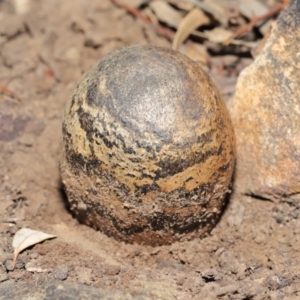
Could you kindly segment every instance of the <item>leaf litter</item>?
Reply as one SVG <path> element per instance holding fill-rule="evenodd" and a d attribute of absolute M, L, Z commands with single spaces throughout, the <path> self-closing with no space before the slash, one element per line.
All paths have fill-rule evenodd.
<path fill-rule="evenodd" d="M 56 238 L 56 236 L 54 235 L 48 234 L 41 231 L 38 231 L 27 228 L 23 228 L 16 232 L 16 233 L 13 239 L 12 245 L 15 250 L 14 251 L 13 264 L 12 268 L 14 268 L 16 264 L 17 258 L 20 252 L 24 250 L 29 247 L 42 242 L 48 239 Z"/>

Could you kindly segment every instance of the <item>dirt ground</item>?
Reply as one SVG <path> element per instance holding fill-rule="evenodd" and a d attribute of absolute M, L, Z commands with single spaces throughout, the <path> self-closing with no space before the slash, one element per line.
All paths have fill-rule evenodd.
<path fill-rule="evenodd" d="M 232 196 L 220 221 L 208 237 L 203 239 L 177 243 L 167 246 L 151 247 L 121 243 L 78 222 L 71 214 L 63 191 L 59 170 L 59 159 L 62 117 L 66 102 L 70 97 L 78 79 L 93 63 L 114 49 L 133 44 L 151 44 L 170 47 L 170 41 L 107 0 L 97 1 L 39 1 L 31 1 L 29 12 L 21 18 L 12 8 L 11 1 L 0 1 L 0 85 L 8 88 L 21 98 L 22 102 L 6 93 L 0 93 L 0 293 L 3 284 L 28 282 L 48 278 L 77 283 L 107 290 L 120 290 L 135 297 L 147 296 L 154 299 L 299 299 L 300 295 L 300 245 L 299 204 L 283 202 L 276 203 L 243 196 Z M 23 227 L 44 231 L 56 235 L 57 239 L 47 240 L 20 253 L 15 270 L 11 271 L 11 261 L 13 256 L 12 239 L 17 230 Z M 219 70 L 223 59 L 215 56 L 207 69 L 227 99 L 232 92 L 237 73 L 250 62 L 249 58 L 234 61 L 234 69 Z"/>

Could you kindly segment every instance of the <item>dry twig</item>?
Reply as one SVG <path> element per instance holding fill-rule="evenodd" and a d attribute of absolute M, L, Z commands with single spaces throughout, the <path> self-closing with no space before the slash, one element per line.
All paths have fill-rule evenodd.
<path fill-rule="evenodd" d="M 157 32 L 163 36 L 170 40 L 172 40 L 174 36 L 174 33 L 170 30 L 158 24 L 154 24 L 150 18 L 149 18 L 137 9 L 128 5 L 124 4 L 117 0 L 110 0 L 116 5 L 124 9 L 129 13 L 137 18 L 142 20 L 145 23 L 154 27 Z"/>
<path fill-rule="evenodd" d="M 4 86 L 0 85 L 0 93 L 6 94 L 7 95 L 13 98 L 18 100 L 19 101 L 23 103 L 23 100 L 13 92 L 11 90 Z"/>
<path fill-rule="evenodd" d="M 256 17 L 253 18 L 249 23 L 244 26 L 240 27 L 233 35 L 231 38 L 224 42 L 224 45 L 228 45 L 230 43 L 236 38 L 242 37 L 244 35 L 248 32 L 252 30 L 255 25 L 261 21 L 265 20 L 275 15 L 281 11 L 286 8 L 286 7 L 289 3 L 289 0 L 283 0 L 283 3 L 276 6 L 266 13 L 260 16 Z"/>

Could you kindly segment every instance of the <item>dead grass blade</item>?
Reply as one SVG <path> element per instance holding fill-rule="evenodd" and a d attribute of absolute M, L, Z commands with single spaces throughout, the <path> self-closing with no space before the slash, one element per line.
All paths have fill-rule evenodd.
<path fill-rule="evenodd" d="M 197 28 L 202 25 L 208 24 L 209 23 L 209 19 L 202 10 L 198 8 L 195 8 L 189 12 L 182 20 L 174 37 L 172 45 L 172 49 L 177 50 L 185 39 Z"/>
<path fill-rule="evenodd" d="M 157 17 L 160 21 L 165 23 L 172 27 L 177 28 L 180 23 L 182 19 L 182 15 L 176 10 L 166 2 L 162 1 L 156 1 L 148 3 L 151 9 L 152 9 Z"/>
<path fill-rule="evenodd" d="M 184 1 L 192 4 L 201 9 L 205 12 L 209 13 L 214 16 L 215 19 L 217 20 L 224 26 L 228 24 L 228 17 L 224 8 L 217 3 L 213 2 L 215 1 L 207 0 L 202 1 L 196 0 L 182 0 Z"/>

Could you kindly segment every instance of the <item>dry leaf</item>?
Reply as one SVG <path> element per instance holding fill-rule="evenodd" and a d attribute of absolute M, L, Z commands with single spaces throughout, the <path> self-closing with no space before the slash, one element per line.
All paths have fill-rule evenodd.
<path fill-rule="evenodd" d="M 203 11 L 198 8 L 195 8 L 187 14 L 182 20 L 175 35 L 172 46 L 172 49 L 177 50 L 183 41 L 198 27 L 202 25 L 207 24 L 209 23 L 209 19 L 203 12 Z"/>
<path fill-rule="evenodd" d="M 251 19 L 258 16 L 262 15 L 268 12 L 268 8 L 266 5 L 259 1 L 255 0 L 239 0 L 239 8 L 242 14 L 248 18 Z"/>
<path fill-rule="evenodd" d="M 187 12 L 193 9 L 194 5 L 190 3 L 182 1 L 183 0 L 167 0 L 167 2 L 173 5 L 182 10 Z"/>
<path fill-rule="evenodd" d="M 214 2 L 210 0 L 206 0 L 202 2 L 201 2 L 197 0 L 183 0 L 190 3 L 191 3 L 200 8 L 204 11 L 213 15 L 215 19 L 219 21 L 224 26 L 228 24 L 228 18 L 227 14 L 226 9 L 218 4 L 219 3 L 214 3 Z"/>
<path fill-rule="evenodd" d="M 34 230 L 27 228 L 23 228 L 16 232 L 16 233 L 13 239 L 13 243 L 12 244 L 14 249 L 15 249 L 14 253 L 13 264 L 13 268 L 15 267 L 16 261 L 19 253 L 25 249 L 31 246 L 39 243 L 47 239 L 51 239 L 56 237 L 55 235 L 51 235 L 43 232 Z"/>
<path fill-rule="evenodd" d="M 13 3 L 14 4 L 14 8 L 17 14 L 24 14 L 28 12 L 30 8 L 31 4 L 31 1 L 29 0 L 14 0 Z"/>
<path fill-rule="evenodd" d="M 149 6 L 142 10 L 142 11 L 151 21 L 152 24 L 158 24 L 159 21 L 158 18 L 150 7 Z"/>
<path fill-rule="evenodd" d="M 45 269 L 41 268 L 38 264 L 39 264 L 36 259 L 32 259 L 32 260 L 27 263 L 26 262 L 25 268 L 27 271 L 35 273 L 44 273 L 49 271 L 49 269 Z"/>
<path fill-rule="evenodd" d="M 149 5 L 156 15 L 159 20 L 167 24 L 172 27 L 177 28 L 180 23 L 182 19 L 182 15 L 167 3 L 163 1 L 154 1 L 149 4 Z"/>
<path fill-rule="evenodd" d="M 147 3 L 149 1 L 147 0 L 122 0 L 122 4 L 130 6 L 136 8 L 142 5 Z"/>
<path fill-rule="evenodd" d="M 208 40 L 215 43 L 222 43 L 226 41 L 230 38 L 232 37 L 232 32 L 221 27 L 220 27 L 213 28 L 215 29 L 204 31 L 204 32 Z"/>
<path fill-rule="evenodd" d="M 181 48 L 181 52 L 189 57 L 194 61 L 200 64 L 203 68 L 207 65 L 210 60 L 209 53 L 208 55 L 206 46 L 200 44 L 194 43 L 190 46 Z"/>
<path fill-rule="evenodd" d="M 244 46 L 251 49 L 255 48 L 258 44 L 258 41 L 251 41 L 237 40 L 238 39 L 230 41 L 230 44 L 242 46 Z"/>
<path fill-rule="evenodd" d="M 263 24 L 259 26 L 259 30 L 260 32 L 263 36 L 267 34 L 269 34 L 267 33 L 271 30 L 272 26 L 273 22 L 274 24 L 274 20 L 270 19 L 262 23 Z"/>

